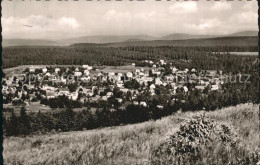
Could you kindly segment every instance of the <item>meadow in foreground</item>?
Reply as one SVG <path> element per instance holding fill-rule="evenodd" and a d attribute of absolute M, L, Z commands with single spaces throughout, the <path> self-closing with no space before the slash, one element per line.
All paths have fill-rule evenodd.
<path fill-rule="evenodd" d="M 4 164 L 149 164 L 154 162 L 154 152 L 174 134 L 180 130 L 180 126 L 197 116 L 204 114 L 210 119 L 212 119 L 217 123 L 223 123 L 231 128 L 236 134 L 239 141 L 239 147 L 233 148 L 229 148 L 234 155 L 228 156 L 233 159 L 238 153 L 239 156 L 248 159 L 253 159 L 258 162 L 258 154 L 252 156 L 252 153 L 258 153 L 259 149 L 259 106 L 251 104 L 243 104 L 210 112 L 205 112 L 201 111 L 180 113 L 154 121 L 150 121 L 138 124 L 105 128 L 78 132 L 71 132 L 33 136 L 24 138 L 20 137 L 9 137 L 4 139 L 3 148 Z M 213 154 L 209 155 L 203 153 L 208 157 L 203 157 L 200 162 L 209 163 L 216 162 L 220 158 Z M 217 147 L 206 148 L 204 152 L 213 153 L 219 153 L 221 150 Z M 213 144 L 216 146 L 219 144 Z M 163 157 L 166 155 L 160 155 Z"/>

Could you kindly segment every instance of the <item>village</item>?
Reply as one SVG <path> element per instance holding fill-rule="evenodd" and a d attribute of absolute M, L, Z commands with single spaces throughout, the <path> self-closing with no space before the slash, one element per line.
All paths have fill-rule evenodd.
<path fill-rule="evenodd" d="M 146 60 L 142 62 L 151 64 L 151 67 L 136 67 L 134 62 L 125 70 L 119 70 L 99 69 L 95 67 L 87 65 L 83 65 L 78 67 L 59 67 L 37 66 L 32 66 L 28 67 L 19 74 L 15 74 L 10 77 L 3 78 L 2 86 L 3 100 L 4 104 L 19 105 L 24 105 L 29 106 L 33 102 L 40 102 L 42 104 L 49 105 L 49 100 L 64 96 L 69 100 L 75 101 L 80 104 L 81 107 L 87 104 L 89 106 L 101 100 L 108 101 L 112 96 L 120 105 L 124 105 L 126 102 L 136 105 L 147 106 L 148 103 L 138 96 L 146 91 L 152 96 L 150 97 L 157 95 L 156 88 L 163 87 L 168 90 L 167 93 L 171 95 L 171 99 L 175 101 L 178 100 L 174 97 L 178 91 L 188 95 L 190 91 L 199 90 L 204 93 L 212 91 L 221 90 L 221 85 L 225 83 L 225 75 L 222 75 L 222 71 L 208 70 L 197 71 L 195 68 L 181 70 L 164 60 L 160 60 L 156 63 Z M 158 104 L 157 108 L 163 108 L 163 105 Z M 59 106 L 52 105 L 51 108 L 59 108 Z M 117 90 L 117 94 L 115 94 L 115 87 Z M 60 103 L 52 103 L 56 105 Z"/>

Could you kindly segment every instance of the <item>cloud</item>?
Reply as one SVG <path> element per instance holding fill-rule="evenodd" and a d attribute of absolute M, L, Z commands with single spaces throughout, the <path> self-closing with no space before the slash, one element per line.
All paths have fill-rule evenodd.
<path fill-rule="evenodd" d="M 216 18 L 212 18 L 214 19 L 202 19 L 198 22 L 200 23 L 194 24 L 185 24 L 185 28 L 190 29 L 197 31 L 212 32 L 219 27 L 222 26 L 222 22 L 218 19 Z"/>
<path fill-rule="evenodd" d="M 99 3 L 94 3 L 90 5 L 85 3 L 73 3 L 73 8 L 69 5 L 61 4 L 61 8 L 50 7 L 56 5 L 49 5 L 48 9 L 40 8 L 33 8 L 29 5 L 25 3 L 21 3 L 19 9 L 15 10 L 7 10 L 8 4 L 13 2 L 4 1 L 4 7 L 2 19 L 3 32 L 2 33 L 4 38 L 44 38 L 48 39 L 52 38 L 56 39 L 71 38 L 92 35 L 124 35 L 145 34 L 155 36 L 167 35 L 173 33 L 186 33 L 199 34 L 232 33 L 240 30 L 243 31 L 249 29 L 258 30 L 257 17 L 257 1 L 246 2 L 242 1 L 227 2 L 225 1 L 216 2 L 198 1 L 177 1 L 171 2 L 165 1 L 161 1 L 159 6 L 157 1 L 151 2 L 145 1 L 142 6 L 138 3 L 127 2 L 117 3 L 110 3 L 106 5 L 102 5 Z M 10 9 L 14 5 L 9 5 Z"/>
<path fill-rule="evenodd" d="M 60 25 L 63 25 L 68 27 L 74 29 L 78 27 L 79 27 L 79 25 L 77 21 L 73 18 L 71 18 L 63 17 L 59 19 L 58 22 Z"/>
<path fill-rule="evenodd" d="M 104 17 L 106 21 L 111 21 L 111 20 L 115 21 L 124 20 L 122 19 L 127 19 L 127 20 L 131 19 L 131 15 L 130 13 L 126 11 L 127 12 L 120 12 L 113 9 L 105 13 Z"/>
<path fill-rule="evenodd" d="M 240 13 L 234 14 L 231 18 L 230 16 L 230 21 L 234 21 L 238 23 L 242 24 L 257 25 L 258 20 L 258 16 L 257 12 L 249 11 L 245 11 Z"/>
<path fill-rule="evenodd" d="M 220 11 L 227 10 L 231 9 L 231 3 L 229 2 L 215 2 L 215 3 L 211 8 L 212 11 Z"/>
<path fill-rule="evenodd" d="M 243 5 L 243 9 L 248 10 L 255 10 L 253 9 L 257 10 L 258 6 L 254 1 L 248 1 Z"/>
<path fill-rule="evenodd" d="M 13 38 L 17 36 L 28 37 L 36 38 L 39 36 L 45 37 L 48 33 L 52 33 L 56 34 L 61 33 L 65 34 L 77 29 L 81 26 L 80 25 L 77 21 L 77 20 L 71 17 L 63 17 L 56 19 L 50 17 L 39 15 L 32 15 L 24 18 L 16 17 L 9 17 L 7 18 L 3 17 L 1 22 L 2 22 L 3 31 L 2 33 L 4 38 L 9 38 L 9 37 Z"/>
<path fill-rule="evenodd" d="M 173 5 L 169 7 L 170 13 L 177 14 L 182 14 L 193 13 L 197 11 L 197 3 L 195 2 L 179 2 L 177 3 L 176 3 Z"/>

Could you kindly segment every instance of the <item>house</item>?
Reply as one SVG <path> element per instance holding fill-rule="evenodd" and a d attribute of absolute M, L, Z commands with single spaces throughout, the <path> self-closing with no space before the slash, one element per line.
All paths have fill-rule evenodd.
<path fill-rule="evenodd" d="M 35 72 L 35 68 L 30 68 L 29 71 L 30 73 L 34 73 Z"/>
<path fill-rule="evenodd" d="M 75 73 L 74 71 L 74 76 L 78 77 L 82 76 L 82 72 L 80 72 L 76 71 Z"/>
<path fill-rule="evenodd" d="M 195 86 L 195 89 L 204 90 L 205 88 L 205 86 Z"/>
<path fill-rule="evenodd" d="M 207 77 L 210 77 L 211 78 L 215 76 L 216 74 L 217 76 L 217 71 L 215 70 L 207 70 L 206 73 Z"/>
<path fill-rule="evenodd" d="M 155 85 L 162 85 L 163 83 L 160 78 L 156 78 L 155 81 Z"/>
<path fill-rule="evenodd" d="M 58 91 L 59 89 L 58 95 L 64 95 L 68 96 L 70 93 L 68 89 L 66 88 L 59 88 Z"/>
<path fill-rule="evenodd" d="M 165 77 L 165 81 L 169 83 L 174 81 L 175 77 L 171 74 L 170 75 L 166 75 Z"/>
<path fill-rule="evenodd" d="M 76 101 L 78 97 L 78 93 L 76 92 L 70 94 L 70 99 L 75 101 L 75 99 Z"/>
<path fill-rule="evenodd" d="M 55 73 L 58 73 L 60 70 L 60 68 L 55 68 Z"/>
<path fill-rule="evenodd" d="M 102 96 L 101 99 L 106 101 L 108 98 L 108 96 Z"/>
<path fill-rule="evenodd" d="M 46 97 L 48 98 L 46 99 L 51 99 L 56 97 L 52 95 L 50 95 Z"/>
<path fill-rule="evenodd" d="M 90 66 L 86 69 L 91 70 L 94 68 L 91 66 Z"/>
<path fill-rule="evenodd" d="M 124 77 L 122 73 L 118 73 L 117 76 L 117 81 L 118 83 L 122 83 L 122 82 L 124 79 Z"/>
<path fill-rule="evenodd" d="M 118 82 L 117 85 L 118 88 L 121 88 L 125 85 L 120 82 Z"/>
<path fill-rule="evenodd" d="M 219 88 L 219 86 L 217 85 L 212 85 L 211 88 L 212 91 L 220 89 Z"/>
<path fill-rule="evenodd" d="M 91 78 L 89 77 L 81 77 L 80 80 L 84 82 L 86 82 L 90 81 Z"/>
<path fill-rule="evenodd" d="M 146 77 L 149 77 L 149 71 L 144 71 L 144 75 L 142 76 Z"/>
<path fill-rule="evenodd" d="M 48 71 L 47 68 L 43 68 L 42 71 L 44 73 L 46 73 Z"/>
<path fill-rule="evenodd" d="M 180 70 L 176 72 L 176 75 L 179 76 L 183 76 L 185 73 L 186 72 Z"/>
<path fill-rule="evenodd" d="M 116 98 L 119 103 L 122 103 L 123 99 L 121 98 Z"/>
<path fill-rule="evenodd" d="M 172 68 L 172 73 L 175 73 L 179 70 L 175 67 Z"/>
<path fill-rule="evenodd" d="M 142 77 L 141 80 L 143 82 L 146 84 L 149 82 L 153 81 L 153 78 L 151 77 Z"/>
<path fill-rule="evenodd" d="M 105 95 L 108 97 L 109 97 L 113 96 L 113 92 L 109 92 Z"/>
<path fill-rule="evenodd" d="M 157 87 L 153 84 L 150 85 L 150 90 L 153 90 Z"/>
<path fill-rule="evenodd" d="M 133 74 L 131 72 L 127 72 L 126 75 L 127 79 L 131 80 L 133 78 Z"/>
<path fill-rule="evenodd" d="M 82 65 L 82 68 L 89 70 L 92 70 L 94 68 L 92 66 L 86 65 Z"/>
<path fill-rule="evenodd" d="M 124 92 L 122 93 L 126 93 L 130 90 L 129 89 L 125 88 L 120 88 L 120 91 Z"/>
<path fill-rule="evenodd" d="M 137 101 L 133 101 L 133 102 L 134 105 L 138 105 L 138 102 Z"/>
<path fill-rule="evenodd" d="M 51 86 L 45 85 L 40 89 L 47 91 L 47 90 L 51 91 L 55 91 L 57 88 Z"/>
<path fill-rule="evenodd" d="M 157 108 L 162 109 L 163 109 L 163 106 L 161 105 L 157 105 Z"/>
<path fill-rule="evenodd" d="M 188 90 L 187 86 L 184 86 L 183 88 L 185 93 L 189 91 Z"/>
<path fill-rule="evenodd" d="M 115 76 L 115 72 L 110 72 L 109 71 L 108 76 L 111 77 Z"/>
<path fill-rule="evenodd" d="M 193 73 L 196 72 L 196 69 L 192 68 L 194 69 L 191 69 L 192 74 Z"/>
<path fill-rule="evenodd" d="M 160 64 L 163 65 L 167 64 L 166 63 L 164 60 L 160 60 Z"/>
<path fill-rule="evenodd" d="M 161 73 L 162 72 L 157 69 L 152 69 L 152 74 L 160 75 Z"/>
<path fill-rule="evenodd" d="M 141 103 L 140 101 L 140 105 L 146 107 L 147 105 L 147 103 L 142 101 Z"/>
<path fill-rule="evenodd" d="M 141 71 L 140 69 L 136 69 L 135 72 L 136 75 L 139 75 Z"/>

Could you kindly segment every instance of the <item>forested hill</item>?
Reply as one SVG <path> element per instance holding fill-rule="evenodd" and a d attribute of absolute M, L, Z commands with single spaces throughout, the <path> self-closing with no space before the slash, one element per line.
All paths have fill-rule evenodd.
<path fill-rule="evenodd" d="M 258 37 L 256 36 L 243 36 L 241 37 L 222 37 L 218 38 L 200 39 L 177 40 L 165 40 L 145 41 L 130 41 L 126 42 L 102 44 L 78 43 L 70 45 L 70 47 L 95 47 L 93 46 L 100 47 L 117 47 L 138 46 L 193 46 L 191 47 L 200 46 L 257 46 L 258 44 Z"/>

